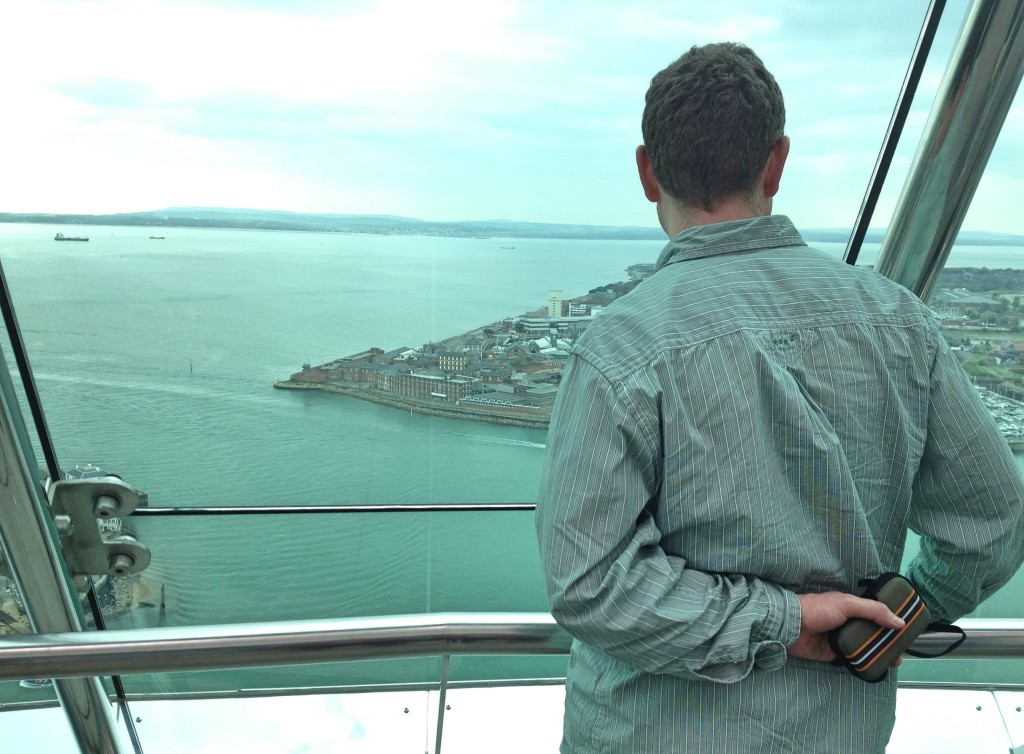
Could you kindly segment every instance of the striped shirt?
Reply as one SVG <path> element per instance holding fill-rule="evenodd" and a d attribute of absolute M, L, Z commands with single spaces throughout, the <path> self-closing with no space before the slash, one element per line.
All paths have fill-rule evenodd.
<path fill-rule="evenodd" d="M 870 685 L 829 664 L 788 658 L 800 626 L 799 592 L 858 591 L 858 580 L 900 568 L 908 528 L 923 536 L 908 573 L 937 619 L 957 619 L 1009 579 L 1024 557 L 1021 522 L 1024 487 L 1006 443 L 941 335 L 931 311 L 910 292 L 870 270 L 850 266 L 807 246 L 786 217 L 772 216 L 687 229 L 668 244 L 649 278 L 606 310 L 579 340 L 564 374 L 549 433 L 537 513 L 538 534 L 552 613 L 575 638 L 567 673 L 563 750 L 567 754 L 670 752 L 883 752 L 894 721 L 895 677 Z"/>

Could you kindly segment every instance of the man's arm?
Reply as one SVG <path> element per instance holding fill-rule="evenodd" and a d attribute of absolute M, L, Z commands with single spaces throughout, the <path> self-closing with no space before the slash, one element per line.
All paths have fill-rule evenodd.
<path fill-rule="evenodd" d="M 564 376 L 549 435 L 537 513 L 538 534 L 553 616 L 575 637 L 622 662 L 644 670 L 728 682 L 743 679 L 755 665 L 774 669 L 784 664 L 787 652 L 810 659 L 832 659 L 823 633 L 856 615 L 896 626 L 895 617 L 880 603 L 837 593 L 802 596 L 748 575 L 708 573 L 689 568 L 685 558 L 665 553 L 651 507 L 657 503 L 661 458 L 655 390 L 613 386 L 592 364 L 575 355 Z"/>
<path fill-rule="evenodd" d="M 1014 575 L 1024 558 L 1024 484 L 1014 458 L 973 386 L 944 341 L 940 341 L 933 369 L 926 449 L 915 482 L 910 528 L 922 535 L 919 552 L 910 564 L 907 574 L 921 593 L 936 619 L 954 620 L 970 612 Z"/>

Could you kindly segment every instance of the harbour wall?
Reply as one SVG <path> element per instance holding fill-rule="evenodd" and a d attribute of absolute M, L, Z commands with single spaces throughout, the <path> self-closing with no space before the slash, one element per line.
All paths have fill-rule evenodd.
<path fill-rule="evenodd" d="M 344 385 L 337 383 L 310 383 L 287 380 L 274 382 L 274 388 L 297 390 L 314 390 L 345 395 L 378 404 L 428 415 L 521 427 L 545 429 L 549 426 L 549 416 L 536 416 L 486 409 L 472 409 L 460 406 L 433 401 L 424 401 L 404 396 L 387 393 L 372 388 Z"/>

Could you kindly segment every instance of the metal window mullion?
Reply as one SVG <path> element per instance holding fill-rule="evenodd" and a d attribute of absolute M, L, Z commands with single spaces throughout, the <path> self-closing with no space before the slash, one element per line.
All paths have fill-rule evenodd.
<path fill-rule="evenodd" d="M 61 478 L 60 471 L 53 442 L 43 410 L 14 307 L 3 266 L 0 263 L 0 308 L 6 327 L 11 348 L 20 376 L 28 405 L 35 425 L 41 448 L 50 478 L 55 480 Z"/>
<path fill-rule="evenodd" d="M 864 240 L 906 122 L 944 10 L 946 0 L 932 0 L 928 9 L 895 107 L 864 198 L 843 258 L 850 265 L 856 264 Z"/>
<path fill-rule="evenodd" d="M 974 0 L 960 33 L 907 180 L 875 264 L 875 269 L 926 299 L 940 274 L 966 215 L 1024 73 L 1024 4 L 1018 0 Z"/>
<path fill-rule="evenodd" d="M 84 627 L 80 604 L 68 577 L 66 567 L 57 544 L 57 534 L 43 499 L 38 472 L 30 467 L 27 458 L 27 434 L 18 408 L 10 373 L 0 353 L 0 539 L 11 575 L 19 590 L 30 625 L 35 633 L 82 632 Z M 123 754 L 105 690 L 97 677 L 78 677 L 55 680 L 55 689 L 80 750 L 86 754 Z M 21 677 L 51 677 L 27 675 Z"/>

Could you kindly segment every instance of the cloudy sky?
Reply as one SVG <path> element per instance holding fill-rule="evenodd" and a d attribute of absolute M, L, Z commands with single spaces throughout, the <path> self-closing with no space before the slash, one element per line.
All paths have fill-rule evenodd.
<path fill-rule="evenodd" d="M 651 76 L 693 44 L 726 39 L 748 42 L 763 57 L 786 93 L 793 149 L 776 209 L 791 215 L 801 227 L 851 227 L 870 174 L 928 4 L 925 0 L 818 3 L 805 0 L 629 3 L 606 0 L 439 0 L 430 3 L 407 0 L 137 0 L 118 2 L 0 0 L 4 23 L 0 62 L 5 75 L 0 212 L 104 213 L 190 205 L 326 212 L 396 214 L 432 220 L 503 219 L 619 225 L 654 225 L 654 214 L 640 192 L 633 161 L 645 91 Z M 1024 221 L 1010 201 L 1024 194 L 1024 117 L 1017 103 L 965 228 L 1024 233 Z M 928 71 L 889 190 L 874 225 L 886 225 L 967 2 L 950 0 L 939 43 L 939 59 Z"/>

